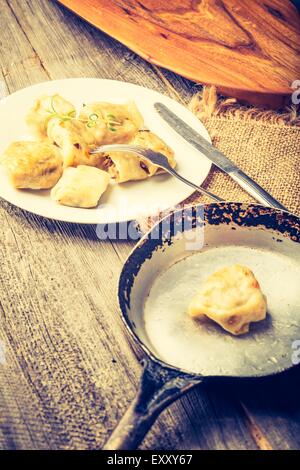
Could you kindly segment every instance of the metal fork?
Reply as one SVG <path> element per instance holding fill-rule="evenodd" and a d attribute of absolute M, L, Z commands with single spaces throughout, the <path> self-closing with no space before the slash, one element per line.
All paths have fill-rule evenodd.
<path fill-rule="evenodd" d="M 136 154 L 161 168 L 181 181 L 217 202 L 224 202 L 224 200 L 218 196 L 212 193 L 188 180 L 176 172 L 171 166 L 166 156 L 158 152 L 154 152 L 153 150 L 144 148 L 140 146 L 125 144 L 112 144 L 108 145 L 103 145 L 96 148 L 90 151 L 91 154 L 95 154 L 114 151 L 132 153 Z"/>

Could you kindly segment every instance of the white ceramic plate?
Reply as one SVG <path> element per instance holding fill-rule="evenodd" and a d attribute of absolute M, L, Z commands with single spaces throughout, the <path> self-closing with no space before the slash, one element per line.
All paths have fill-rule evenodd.
<path fill-rule="evenodd" d="M 146 126 L 162 138 L 175 152 L 175 156 L 178 163 L 178 172 L 198 185 L 202 184 L 210 171 L 211 163 L 202 155 L 180 137 L 162 119 L 157 113 L 153 106 L 155 102 L 160 101 L 166 105 L 204 137 L 209 140 L 209 135 L 202 123 L 182 105 L 171 99 L 155 91 L 132 84 L 116 81 L 97 79 L 80 78 L 46 82 L 18 91 L 0 102 L 0 155 L 10 143 L 17 140 L 32 140 L 25 123 L 25 116 L 36 98 L 43 94 L 53 94 L 58 93 L 79 107 L 84 103 L 96 101 L 104 101 L 120 103 L 130 100 L 135 101 L 144 118 Z M 61 221 L 88 224 L 100 224 L 134 220 L 138 219 L 144 216 L 151 215 L 180 203 L 192 193 L 192 189 L 169 175 L 160 175 L 145 181 L 137 182 L 130 182 L 119 185 L 112 183 L 109 189 L 101 199 L 98 207 L 94 209 L 72 208 L 60 205 L 50 199 L 49 191 L 15 190 L 9 183 L 3 169 L 0 165 L 0 197 L 21 208 L 38 215 Z"/>

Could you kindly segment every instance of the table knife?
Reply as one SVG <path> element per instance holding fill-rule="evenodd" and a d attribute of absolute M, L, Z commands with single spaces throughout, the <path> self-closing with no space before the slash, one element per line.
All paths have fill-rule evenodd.
<path fill-rule="evenodd" d="M 263 204 L 280 210 L 289 211 L 282 204 L 273 197 L 257 183 L 253 180 L 220 151 L 217 149 L 193 129 L 183 121 L 166 106 L 161 103 L 155 103 L 154 107 L 163 119 L 182 137 L 190 144 L 208 158 L 213 164 L 226 173 L 234 180 L 245 190 L 258 201 Z"/>

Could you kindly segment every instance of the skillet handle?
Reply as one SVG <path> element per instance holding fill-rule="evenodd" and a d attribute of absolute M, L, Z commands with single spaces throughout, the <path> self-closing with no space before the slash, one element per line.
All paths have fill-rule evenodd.
<path fill-rule="evenodd" d="M 182 395 L 189 389 L 196 384 L 201 383 L 201 378 L 190 375 L 164 367 L 153 361 L 148 359 L 143 361 L 144 365 L 140 386 L 136 397 L 123 417 L 113 432 L 111 436 L 103 448 L 103 450 L 132 450 L 137 448 L 161 412 L 170 404 Z"/>

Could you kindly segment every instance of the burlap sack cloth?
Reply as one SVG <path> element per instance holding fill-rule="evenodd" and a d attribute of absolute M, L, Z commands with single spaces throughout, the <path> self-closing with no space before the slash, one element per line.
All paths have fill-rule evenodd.
<path fill-rule="evenodd" d="M 261 110 L 254 108 L 240 106 L 235 99 L 218 98 L 215 87 L 205 87 L 203 91 L 195 96 L 190 104 L 190 108 L 205 125 L 212 139 L 213 144 L 292 212 L 300 215 L 300 116 L 295 105 L 280 112 Z M 212 170 L 203 185 L 204 188 L 228 201 L 241 202 L 250 202 L 255 200 L 227 175 L 213 166 Z M 212 201 L 208 198 L 196 192 L 182 204 L 197 202 L 208 203 Z M 142 231 L 148 230 L 159 217 L 153 217 L 147 220 L 139 220 L 139 224 Z M 167 213 L 160 213 L 160 217 Z"/>

